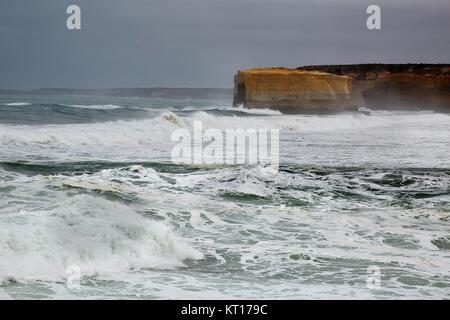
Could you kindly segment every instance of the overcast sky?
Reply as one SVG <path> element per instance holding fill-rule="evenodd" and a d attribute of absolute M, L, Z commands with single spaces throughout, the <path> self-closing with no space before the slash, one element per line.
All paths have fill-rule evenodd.
<path fill-rule="evenodd" d="M 343 0 L 84 0 L 38 0 L 0 0 L 0 88 L 16 88 L 20 89 L 50 87 L 92 88 L 165 86 L 174 87 L 233 87 L 233 73 L 240 69 L 267 66 L 280 66 L 293 67 L 312 64 L 336 64 L 373 62 L 390 63 L 422 62 L 435 63 L 450 63 L 450 0 L 391 0 L 387 1 Z M 366 27 L 366 9 L 369 4 L 378 4 L 382 11 L 382 31 L 369 31 Z M 75 3 L 81 7 L 82 30 L 77 31 L 66 30 L 66 7 Z"/>

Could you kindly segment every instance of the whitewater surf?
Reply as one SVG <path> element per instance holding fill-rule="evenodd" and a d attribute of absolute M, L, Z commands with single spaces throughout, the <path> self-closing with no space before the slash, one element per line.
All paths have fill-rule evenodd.
<path fill-rule="evenodd" d="M 196 299 L 233 298 L 248 299 L 347 298 L 447 298 L 450 285 L 450 266 L 448 262 L 450 205 L 450 167 L 447 156 L 450 145 L 450 115 L 430 112 L 394 112 L 367 110 L 363 113 L 345 113 L 337 115 L 284 115 L 274 110 L 251 110 L 231 107 L 231 101 L 67 96 L 5 96 L 0 96 L 0 294 L 14 298 L 117 298 Z M 266 174 L 259 165 L 204 165 L 174 164 L 171 160 L 171 133 L 178 128 L 192 130 L 195 121 L 201 121 L 205 129 L 280 129 L 280 165 L 278 174 Z M 375 267 L 382 269 L 382 290 L 367 290 L 367 272 Z M 82 290 L 67 290 L 66 283 L 72 266 L 80 267 Z"/>

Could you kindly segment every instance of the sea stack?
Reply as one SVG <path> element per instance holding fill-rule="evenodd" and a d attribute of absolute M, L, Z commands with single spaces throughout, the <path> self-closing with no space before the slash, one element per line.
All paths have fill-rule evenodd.
<path fill-rule="evenodd" d="M 364 64 L 360 65 L 338 65 L 306 66 L 295 69 L 279 68 L 262 68 L 240 71 L 235 75 L 234 106 L 242 105 L 248 108 L 271 108 L 287 113 L 332 113 L 344 111 L 355 111 L 362 107 L 375 109 L 402 110 L 430 110 L 442 112 L 450 112 L 450 64 Z"/>

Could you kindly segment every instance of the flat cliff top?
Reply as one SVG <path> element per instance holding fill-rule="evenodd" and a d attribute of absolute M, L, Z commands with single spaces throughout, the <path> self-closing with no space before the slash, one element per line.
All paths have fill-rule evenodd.
<path fill-rule="evenodd" d="M 284 68 L 257 68 L 245 70 L 240 70 L 237 75 L 250 75 L 255 76 L 253 75 L 269 76 L 273 75 L 275 76 L 300 75 L 316 75 L 320 76 L 331 75 L 331 74 L 326 72 L 315 70 L 304 70 Z"/>
<path fill-rule="evenodd" d="M 296 69 L 300 70 L 304 70 L 308 71 L 315 70 L 339 75 L 343 74 L 374 73 L 381 73 L 383 72 L 391 74 L 406 73 L 421 75 L 446 75 L 450 74 L 450 64 L 377 64 L 359 64 L 337 65 L 321 65 L 303 66 Z"/>

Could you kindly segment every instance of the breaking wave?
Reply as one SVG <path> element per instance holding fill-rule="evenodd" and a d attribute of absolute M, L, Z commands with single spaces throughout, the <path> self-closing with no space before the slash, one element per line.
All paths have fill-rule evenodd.
<path fill-rule="evenodd" d="M 203 111 L 194 112 L 188 116 L 183 116 L 171 111 L 166 111 L 155 117 L 139 120 L 118 121 L 95 123 L 56 124 L 36 125 L 16 125 L 0 124 L 0 161 L 25 161 L 31 157 L 45 160 L 70 158 L 74 161 L 95 159 L 105 159 L 117 161 L 138 159 L 140 161 L 154 157 L 168 157 L 174 144 L 170 139 L 174 130 L 180 128 L 192 130 L 195 121 L 201 121 L 204 129 L 216 128 L 224 131 L 228 129 L 280 129 L 282 141 L 287 137 L 300 142 L 305 141 L 312 143 L 329 135 L 338 143 L 353 146 L 356 142 L 365 147 L 370 140 L 377 140 L 386 148 L 397 140 L 403 145 L 417 146 L 417 138 L 428 151 L 419 154 L 425 158 L 428 152 L 438 153 L 443 150 L 433 146 L 440 141 L 445 141 L 442 133 L 448 133 L 449 115 L 439 114 L 403 115 L 380 115 L 344 114 L 332 116 L 319 116 L 283 115 L 242 117 L 234 116 L 219 116 Z M 346 158 L 341 161 L 361 161 L 347 153 L 342 153 Z M 381 152 L 380 157 L 390 156 L 378 148 L 371 147 L 370 152 Z M 299 152 L 291 155 L 296 158 L 309 156 Z M 284 148 L 286 156 L 290 154 L 290 148 Z M 439 156 L 434 158 L 443 163 L 443 158 Z M 379 136 L 380 131 L 388 133 L 384 136 Z M 310 155 L 315 149 L 308 149 Z M 408 156 L 409 161 L 417 160 Z M 13 153 L 15 158 L 7 158 Z M 321 148 L 320 152 L 327 151 Z"/>
<path fill-rule="evenodd" d="M 22 102 L 15 102 L 11 103 L 4 103 L 4 105 L 9 106 L 30 106 L 31 104 L 32 103 Z"/>
<path fill-rule="evenodd" d="M 168 268 L 181 267 L 185 259 L 202 259 L 202 254 L 186 243 L 166 224 L 146 219 L 127 206 L 87 195 L 78 195 L 64 199 L 55 209 L 24 211 L 17 215 L 0 214 L 0 255 L 2 259 L 0 266 L 0 273 L 4 281 L 9 279 L 22 280 L 38 280 L 59 281 L 67 277 L 67 270 L 70 266 L 77 265 L 84 276 L 98 276 L 135 269 L 152 268 Z"/>
<path fill-rule="evenodd" d="M 83 276 L 81 291 L 73 295 L 82 298 L 244 298 L 387 298 L 447 297 L 450 283 L 448 257 L 449 244 L 448 229 L 450 202 L 448 152 L 450 147 L 449 114 L 371 111 L 333 115 L 283 115 L 273 110 L 247 110 L 216 102 L 143 99 L 52 97 L 21 97 L 14 100 L 33 102 L 32 107 L 3 107 L 0 135 L 0 292 L 15 298 L 44 297 L 66 297 L 65 280 L 69 266 L 78 266 Z M 180 128 L 192 130 L 195 121 L 201 121 L 204 129 L 280 129 L 280 170 L 275 174 L 258 165 L 223 166 L 177 165 L 170 161 L 172 131 Z M 383 270 L 383 291 L 367 291 L 367 268 L 375 265 Z"/>
<path fill-rule="evenodd" d="M 400 123 L 411 125 L 419 125 L 423 123 L 434 124 L 438 126 L 447 126 L 450 116 L 441 114 L 426 114 L 419 117 L 413 115 L 379 116 L 354 115 L 350 114 L 334 116 L 294 116 L 238 117 L 216 116 L 204 111 L 196 112 L 191 117 L 182 117 L 173 112 L 167 111 L 152 119 L 125 121 L 118 121 L 98 123 L 85 123 L 65 125 L 44 125 L 38 126 L 16 125 L 0 125 L 0 140 L 4 145 L 11 142 L 18 143 L 63 143 L 98 144 L 123 143 L 138 144 L 155 138 L 159 136 L 164 136 L 170 131 L 178 127 L 183 126 L 190 129 L 195 121 L 202 121 L 205 128 L 218 128 L 223 130 L 235 128 L 276 129 L 299 132 L 328 132 L 344 130 L 354 130 L 393 126 Z"/>
<path fill-rule="evenodd" d="M 124 107 L 122 107 L 117 105 L 109 104 L 107 105 L 65 105 L 65 106 L 84 109 L 105 110 L 109 110 L 120 109 Z"/>

